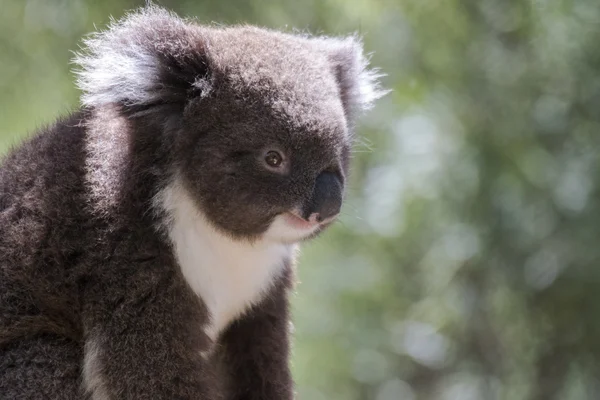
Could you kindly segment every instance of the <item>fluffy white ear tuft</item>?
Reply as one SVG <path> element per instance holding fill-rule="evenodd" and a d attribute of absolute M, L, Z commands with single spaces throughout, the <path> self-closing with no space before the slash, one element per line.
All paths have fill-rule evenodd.
<path fill-rule="evenodd" d="M 81 99 L 83 106 L 97 106 L 109 103 L 119 103 L 129 106 L 135 106 L 152 104 L 165 100 L 179 99 L 184 96 L 187 89 L 206 72 L 206 63 L 200 59 L 203 55 L 199 50 L 202 40 L 182 19 L 164 9 L 151 5 L 130 13 L 118 21 L 112 20 L 106 31 L 98 32 L 85 39 L 82 51 L 76 54 L 73 62 L 79 66 L 75 71 L 78 86 L 83 92 Z"/>
<path fill-rule="evenodd" d="M 343 38 L 325 38 L 321 41 L 325 46 L 333 66 L 340 88 L 340 92 L 347 114 L 352 114 L 370 109 L 376 100 L 387 94 L 389 90 L 382 89 L 379 79 L 384 76 L 376 69 L 369 68 L 369 59 L 364 55 L 362 42 L 356 35 Z"/>

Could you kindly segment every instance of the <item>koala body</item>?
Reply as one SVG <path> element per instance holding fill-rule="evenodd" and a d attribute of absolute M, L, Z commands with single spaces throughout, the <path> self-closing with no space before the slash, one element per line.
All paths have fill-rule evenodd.
<path fill-rule="evenodd" d="M 132 13 L 86 41 L 86 50 L 77 56 L 79 85 L 83 92 L 81 109 L 36 134 L 4 157 L 0 170 L 0 398 L 21 399 L 292 399 L 293 385 L 289 370 L 289 317 L 287 293 L 292 286 L 294 257 L 299 242 L 317 235 L 334 220 L 341 207 L 355 116 L 382 94 L 355 38 L 329 38 L 287 34 L 246 26 L 220 28 L 197 25 L 156 7 L 147 7 Z"/>

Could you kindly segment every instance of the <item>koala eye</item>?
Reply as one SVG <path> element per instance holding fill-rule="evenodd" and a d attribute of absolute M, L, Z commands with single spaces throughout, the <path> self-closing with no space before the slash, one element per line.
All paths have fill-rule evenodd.
<path fill-rule="evenodd" d="M 280 167 L 283 161 L 283 157 L 279 152 L 275 151 L 268 151 L 266 154 L 264 159 L 266 164 L 270 167 L 275 168 L 276 168 Z"/>

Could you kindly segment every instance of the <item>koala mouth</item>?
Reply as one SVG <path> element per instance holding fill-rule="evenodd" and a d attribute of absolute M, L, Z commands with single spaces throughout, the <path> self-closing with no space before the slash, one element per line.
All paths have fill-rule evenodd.
<path fill-rule="evenodd" d="M 313 213 L 308 220 L 301 217 L 297 211 L 293 210 L 288 212 L 284 214 L 285 222 L 294 228 L 304 230 L 310 230 L 314 229 L 320 225 L 319 221 L 316 220 L 316 214 Z"/>
<path fill-rule="evenodd" d="M 342 200 L 342 193 L 343 185 L 340 179 L 332 173 L 324 172 L 317 177 L 312 195 L 294 208 L 284 211 L 276 216 L 268 229 L 265 233 L 265 236 L 271 239 L 289 243 L 301 241 L 312 238 L 320 232 L 336 219 L 340 211 Z"/>
<path fill-rule="evenodd" d="M 343 184 L 338 174 L 330 172 L 323 172 L 316 178 L 312 194 L 309 199 L 303 203 L 299 209 L 294 209 L 288 212 L 287 218 L 290 224 L 295 225 L 299 227 L 312 228 L 319 226 L 326 225 L 334 220 L 339 213 L 342 204 L 343 192 Z"/>
<path fill-rule="evenodd" d="M 316 213 L 311 214 L 308 219 L 303 218 L 298 209 L 293 209 L 278 215 L 273 221 L 271 225 L 265 234 L 266 237 L 272 240 L 289 244 L 303 241 L 311 238 L 320 232 L 337 217 L 335 216 L 324 219 L 319 218 Z"/>
<path fill-rule="evenodd" d="M 322 172 L 316 179 L 314 188 L 311 197 L 303 204 L 299 208 L 295 208 L 283 214 L 283 219 L 286 225 L 296 230 L 303 231 L 314 232 L 324 227 L 333 221 L 339 214 L 342 202 L 343 185 L 338 175 L 330 172 Z"/>

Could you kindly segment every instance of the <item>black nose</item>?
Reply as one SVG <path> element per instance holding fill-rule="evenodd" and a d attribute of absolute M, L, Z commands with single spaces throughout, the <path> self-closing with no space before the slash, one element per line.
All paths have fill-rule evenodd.
<path fill-rule="evenodd" d="M 335 216 L 339 213 L 342 204 L 343 190 L 342 182 L 336 174 L 329 172 L 322 172 L 317 178 L 315 182 L 314 190 L 310 199 L 306 204 L 303 211 L 303 216 L 307 221 L 312 214 L 316 214 L 317 221 L 321 222 Z"/>

